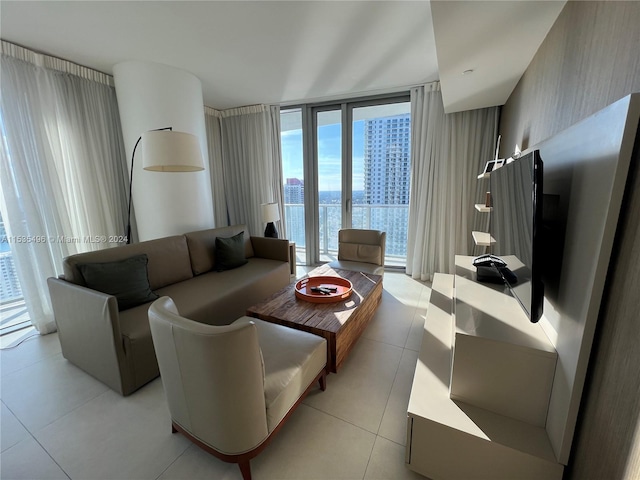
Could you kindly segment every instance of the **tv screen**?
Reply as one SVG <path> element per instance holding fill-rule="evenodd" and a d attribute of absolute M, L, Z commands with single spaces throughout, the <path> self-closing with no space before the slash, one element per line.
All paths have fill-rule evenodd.
<path fill-rule="evenodd" d="M 490 188 L 492 203 L 492 210 L 490 216 L 490 233 L 495 241 L 491 247 L 491 254 L 500 258 L 507 264 L 508 271 L 494 263 L 494 267 L 499 273 L 532 322 L 537 322 L 542 314 L 544 298 L 544 287 L 541 270 L 543 245 L 542 232 L 543 166 L 539 151 L 535 150 L 491 172 L 490 181 Z"/>

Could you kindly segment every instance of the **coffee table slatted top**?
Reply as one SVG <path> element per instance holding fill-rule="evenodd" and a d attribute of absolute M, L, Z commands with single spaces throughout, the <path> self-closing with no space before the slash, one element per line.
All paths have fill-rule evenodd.
<path fill-rule="evenodd" d="M 382 276 L 360 272 L 335 269 L 325 265 L 312 270 L 307 276 L 339 276 L 347 279 L 353 284 L 353 293 L 349 298 L 333 303 L 313 303 L 297 298 L 295 294 L 295 283 L 290 284 L 262 302 L 249 308 L 246 315 L 287 326 L 319 335 L 327 339 L 328 347 L 328 369 L 335 373 L 353 346 L 372 317 L 380 301 L 382 292 Z"/>

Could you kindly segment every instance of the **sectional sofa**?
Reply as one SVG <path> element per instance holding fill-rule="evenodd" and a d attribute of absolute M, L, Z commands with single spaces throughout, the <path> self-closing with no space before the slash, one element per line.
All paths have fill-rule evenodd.
<path fill-rule="evenodd" d="M 64 260 L 62 277 L 47 280 L 63 355 L 68 360 L 123 395 L 128 395 L 159 375 L 159 371 L 149 326 L 148 309 L 153 300 L 162 296 L 170 297 L 184 317 L 210 325 L 227 325 L 245 314 L 247 308 L 279 290 L 290 282 L 289 245 L 288 240 L 248 236 L 244 224 L 200 231 L 70 256 Z M 145 282 L 145 271 L 149 284 L 141 287 Z"/>

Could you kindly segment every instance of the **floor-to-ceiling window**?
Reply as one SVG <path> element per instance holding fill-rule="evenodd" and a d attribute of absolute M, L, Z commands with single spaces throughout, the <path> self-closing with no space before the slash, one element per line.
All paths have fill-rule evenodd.
<path fill-rule="evenodd" d="M 289 242 L 295 242 L 296 248 L 297 263 L 306 264 L 306 241 L 304 192 L 305 192 L 304 157 L 302 118 L 302 108 L 281 110 L 281 139 L 284 186 L 284 214 Z"/>
<path fill-rule="evenodd" d="M 313 109 L 314 131 L 314 150 L 315 156 L 314 169 L 317 179 L 317 190 L 316 195 L 317 201 L 314 206 L 317 220 L 317 240 L 317 250 L 312 258 L 316 261 L 326 262 L 336 258 L 338 243 L 338 231 L 342 228 L 348 226 L 349 214 L 347 201 L 351 195 L 345 185 L 345 170 L 347 163 L 343 150 L 343 130 L 342 111 L 339 105 Z"/>
<path fill-rule="evenodd" d="M 387 232 L 385 264 L 391 266 L 405 266 L 406 257 L 407 233 L 410 177 L 410 134 L 411 128 L 410 103 L 406 101 L 397 103 L 357 107 L 353 109 L 352 128 L 353 133 L 352 152 L 352 203 L 351 226 L 357 228 L 383 230 Z"/>
<path fill-rule="evenodd" d="M 7 232 L 2 214 L 4 209 L 2 192 L 0 186 L 0 336 L 8 334 L 31 325 L 30 318 L 26 308 L 20 283 L 17 273 L 12 251 L 11 244 L 20 239 L 16 239 L 9 236 Z M 2 132 L 2 141 L 5 141 L 1 114 L 0 116 L 0 132 Z"/>
<path fill-rule="evenodd" d="M 340 228 L 377 229 L 387 231 L 386 266 L 404 266 L 406 258 L 410 163 L 410 105 L 408 96 L 390 97 L 316 105 L 308 105 L 290 109 L 282 108 L 282 146 L 286 221 L 290 240 L 296 242 L 298 261 L 303 264 L 329 261 L 337 257 L 337 233 Z"/>

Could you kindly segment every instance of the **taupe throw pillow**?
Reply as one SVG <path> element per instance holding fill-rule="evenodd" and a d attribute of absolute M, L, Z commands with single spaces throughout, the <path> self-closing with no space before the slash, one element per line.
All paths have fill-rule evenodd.
<path fill-rule="evenodd" d="M 243 236 L 245 232 L 240 232 L 239 234 L 226 238 L 217 237 L 215 241 L 215 270 L 218 271 L 230 270 L 244 265 L 248 262 L 245 257 L 245 249 Z"/>
<path fill-rule="evenodd" d="M 148 262 L 147 254 L 140 254 L 120 261 L 97 263 L 77 264 L 87 286 L 92 289 L 117 297 L 119 310 L 125 310 L 156 299 L 160 297 L 152 291 L 149 283 L 147 266 Z"/>

